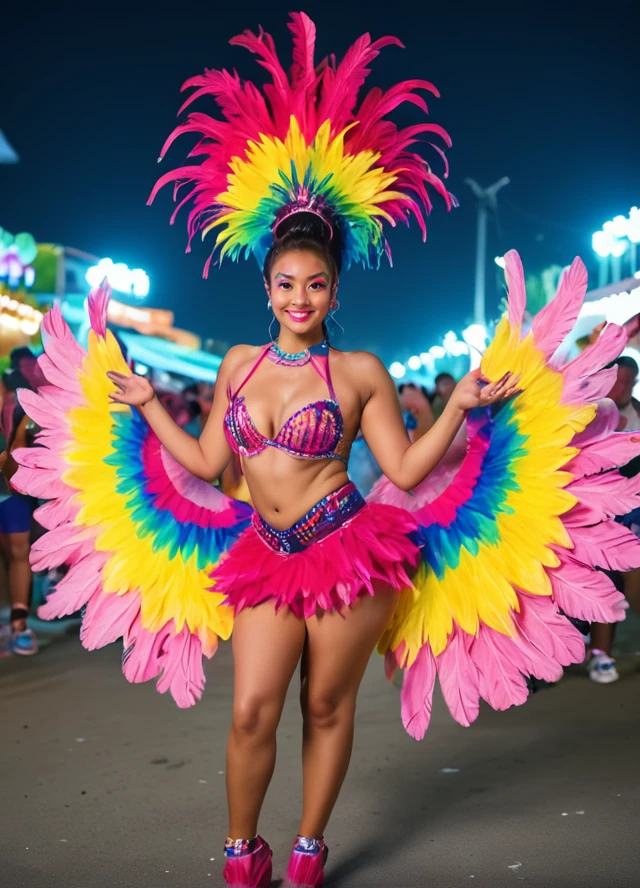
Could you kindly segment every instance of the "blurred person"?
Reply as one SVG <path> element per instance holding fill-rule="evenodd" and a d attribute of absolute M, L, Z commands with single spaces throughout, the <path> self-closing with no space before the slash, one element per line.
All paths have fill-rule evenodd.
<path fill-rule="evenodd" d="M 456 384 L 455 378 L 449 372 L 441 372 L 435 378 L 435 392 L 432 403 L 433 411 L 435 418 L 439 417 L 442 413 L 448 402 L 455 388 Z"/>
<path fill-rule="evenodd" d="M 617 368 L 617 378 L 608 396 L 617 406 L 620 418 L 618 431 L 631 431 L 640 430 L 640 403 L 633 396 L 633 390 L 637 382 L 639 369 L 635 360 L 628 356 L 623 355 L 611 364 Z M 592 623 L 590 634 L 591 638 L 587 666 L 589 676 L 594 682 L 606 684 L 618 681 L 619 675 L 612 652 L 615 635 L 615 624 L 599 623 Z M 611 572 L 610 575 L 616 586 L 625 596 L 634 610 L 640 611 L 640 568 L 625 572 Z M 620 521 L 632 530 L 640 537 L 640 518 L 639 509 L 624 518 Z M 621 468 L 620 473 L 631 478 L 640 472 L 640 444 L 639 456 L 626 466 Z M 603 324 L 597 330 L 601 332 Z"/>
<path fill-rule="evenodd" d="M 4 450 L 0 456 L 0 469 L 2 473 L 3 497 L 0 503 L 0 542 L 6 561 L 11 610 L 8 630 L 3 633 L 3 652 L 24 655 L 33 655 L 39 650 L 36 636 L 27 625 L 32 589 L 32 572 L 29 560 L 32 520 L 37 501 L 32 497 L 18 492 L 12 486 L 11 481 L 18 468 L 13 455 L 13 450 L 33 446 L 37 427 L 27 416 L 15 397 L 16 388 L 32 388 L 28 380 L 18 369 L 3 374 L 3 420 L 6 439 Z M 30 372 L 30 378 L 35 382 L 41 379 L 39 373 Z M 27 373 L 34 368 L 25 366 Z M 10 408 L 5 410 L 8 401 Z"/>
<path fill-rule="evenodd" d="M 412 442 L 417 440 L 428 431 L 435 424 L 435 417 L 429 396 L 425 388 L 412 383 L 406 383 L 398 385 L 398 390 L 401 406 L 405 419 L 405 426 L 409 433 L 409 437 Z"/>

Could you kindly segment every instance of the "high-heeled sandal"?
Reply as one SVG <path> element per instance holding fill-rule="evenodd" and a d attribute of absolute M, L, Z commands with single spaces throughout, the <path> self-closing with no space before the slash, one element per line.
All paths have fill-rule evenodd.
<path fill-rule="evenodd" d="M 272 852 L 268 844 L 259 835 L 256 840 L 256 845 L 252 850 L 242 851 L 240 849 L 244 843 L 242 841 L 234 843 L 240 853 L 228 854 L 225 847 L 226 861 L 223 873 L 228 888 L 268 888 L 272 879 Z M 251 842 L 246 841 L 246 845 L 250 846 Z"/>
<path fill-rule="evenodd" d="M 314 839 L 298 836 L 288 865 L 286 877 L 286 888 L 321 888 L 324 884 L 324 869 L 328 855 L 328 849 L 323 839 Z"/>

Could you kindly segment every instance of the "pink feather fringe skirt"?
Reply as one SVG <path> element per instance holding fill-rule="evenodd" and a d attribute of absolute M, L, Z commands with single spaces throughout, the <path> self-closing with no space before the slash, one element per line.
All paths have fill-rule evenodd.
<path fill-rule="evenodd" d="M 420 552 L 417 542 L 417 523 L 407 512 L 394 506 L 365 502 L 353 483 L 348 483 L 319 502 L 290 528 L 283 530 L 274 529 L 256 513 L 250 526 L 223 557 L 212 573 L 216 591 L 226 595 L 225 603 L 237 612 L 271 600 L 277 610 L 286 606 L 298 617 L 306 618 L 320 611 L 338 611 L 351 606 L 362 596 L 385 591 L 399 591 L 411 585 L 411 576 L 419 564 Z"/>

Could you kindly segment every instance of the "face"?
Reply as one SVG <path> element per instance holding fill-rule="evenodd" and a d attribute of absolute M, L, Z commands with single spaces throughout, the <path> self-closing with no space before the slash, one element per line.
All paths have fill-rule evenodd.
<path fill-rule="evenodd" d="M 337 282 L 332 280 L 330 267 L 320 256 L 310 251 L 289 251 L 278 257 L 271 267 L 270 281 L 265 283 L 274 314 L 281 327 L 297 335 L 306 336 L 320 327 L 330 311 L 335 305 Z"/>
<path fill-rule="evenodd" d="M 631 401 L 633 389 L 637 379 L 637 375 L 631 368 L 623 366 L 617 366 L 617 378 L 615 383 L 608 396 L 615 402 L 618 407 L 624 407 Z"/>
<path fill-rule="evenodd" d="M 446 376 L 439 380 L 436 386 L 437 393 L 444 402 L 447 403 L 455 388 L 456 384 L 452 377 Z"/>
<path fill-rule="evenodd" d="M 408 410 L 414 412 L 418 411 L 424 407 L 426 399 L 422 391 L 411 386 L 405 386 L 400 396 L 401 405 L 403 410 Z"/>

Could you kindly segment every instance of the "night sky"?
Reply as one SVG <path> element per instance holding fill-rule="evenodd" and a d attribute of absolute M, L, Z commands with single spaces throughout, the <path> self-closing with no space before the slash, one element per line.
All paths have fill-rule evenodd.
<path fill-rule="evenodd" d="M 344 348 L 371 348 L 388 361 L 422 350 L 471 319 L 475 253 L 475 206 L 464 177 L 471 176 L 486 186 L 506 174 L 513 182 L 502 193 L 498 224 L 490 231 L 490 255 L 518 248 L 529 271 L 554 262 L 565 265 L 578 253 L 594 268 L 589 237 L 604 221 L 640 202 L 637 30 L 630 1 L 589 8 L 576 3 L 434 4 L 407 2 L 354 4 L 310 1 L 303 6 L 318 27 L 318 60 L 330 51 L 340 56 L 362 32 L 400 37 L 407 49 L 386 48 L 375 62 L 367 85 L 389 86 L 400 79 L 425 78 L 437 84 L 443 98 L 427 98 L 431 119 L 445 126 L 453 137 L 450 186 L 462 206 L 448 215 L 439 199 L 430 218 L 428 243 L 423 246 L 418 228 L 390 232 L 395 267 L 375 273 L 353 270 L 342 276 L 339 318 L 347 333 L 335 343 Z M 174 124 L 182 81 L 208 67 L 236 67 L 242 76 L 261 80 L 261 70 L 245 49 L 228 47 L 229 37 L 260 24 L 274 36 L 287 68 L 291 57 L 286 18 L 290 3 L 220 3 L 195 1 L 167 5 L 133 1 L 127 4 L 36 3 L 3 11 L 1 128 L 22 158 L 19 166 L 0 166 L 0 225 L 14 232 L 28 230 L 39 240 L 58 242 L 148 270 L 153 284 L 149 304 L 174 309 L 177 325 L 227 342 L 265 342 L 269 317 L 256 263 L 213 268 L 207 283 L 200 276 L 209 249 L 198 243 L 187 256 L 185 220 L 170 228 L 171 195 L 168 188 L 150 209 L 144 204 L 157 175 L 182 161 L 191 143 L 179 140 L 160 167 L 155 163 L 161 146 Z M 488 308 L 495 311 L 499 296 L 493 266 L 489 268 Z M 419 109 L 409 108 L 394 118 L 402 125 L 422 119 Z M 438 158 L 426 155 L 438 171 Z"/>

